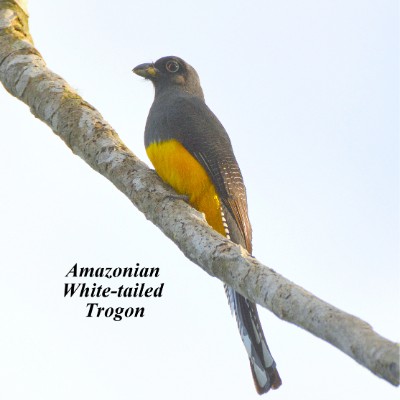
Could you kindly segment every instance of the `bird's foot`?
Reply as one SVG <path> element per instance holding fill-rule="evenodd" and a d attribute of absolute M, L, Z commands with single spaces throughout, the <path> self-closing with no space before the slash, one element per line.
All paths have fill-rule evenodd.
<path fill-rule="evenodd" d="M 187 203 L 189 203 L 189 196 L 185 195 L 181 195 L 178 194 L 174 195 L 167 195 L 166 198 L 171 199 L 178 200 L 182 200 L 186 202 Z"/>

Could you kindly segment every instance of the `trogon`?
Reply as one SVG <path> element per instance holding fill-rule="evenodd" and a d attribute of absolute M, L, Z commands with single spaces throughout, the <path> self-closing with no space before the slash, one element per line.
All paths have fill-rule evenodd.
<path fill-rule="evenodd" d="M 218 232 L 252 252 L 252 232 L 248 214 L 246 191 L 240 169 L 236 160 L 228 134 L 218 119 L 206 104 L 198 75 L 194 68 L 179 57 L 169 56 L 160 59 L 154 63 L 141 64 L 134 68 L 133 72 L 151 81 L 155 89 L 155 97 L 148 116 L 145 129 L 145 141 L 146 151 L 159 176 L 180 194 L 188 198 L 190 204 L 205 215 L 207 222 Z M 241 337 L 248 354 L 256 389 L 259 394 L 266 393 L 270 388 L 277 389 L 281 384 L 281 380 L 266 342 L 255 304 L 251 302 L 225 284 L 225 289 L 231 309 L 235 316 Z"/>

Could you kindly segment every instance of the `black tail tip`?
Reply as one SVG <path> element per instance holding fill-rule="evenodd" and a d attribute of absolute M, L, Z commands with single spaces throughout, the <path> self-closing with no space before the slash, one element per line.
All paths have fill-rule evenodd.
<path fill-rule="evenodd" d="M 258 381 L 253 368 L 251 368 L 253 374 L 253 378 L 257 393 L 260 395 L 267 393 L 270 389 L 274 390 L 278 389 L 281 385 L 282 381 L 278 372 L 276 368 L 272 367 L 267 369 L 267 373 L 269 378 L 269 380 L 267 384 L 263 386 L 260 385 Z"/>
<path fill-rule="evenodd" d="M 275 368 L 274 371 L 271 375 L 270 375 L 272 379 L 272 376 L 273 374 L 273 380 L 271 379 L 271 388 L 274 390 L 278 389 L 282 384 L 282 381 L 278 372 Z"/>

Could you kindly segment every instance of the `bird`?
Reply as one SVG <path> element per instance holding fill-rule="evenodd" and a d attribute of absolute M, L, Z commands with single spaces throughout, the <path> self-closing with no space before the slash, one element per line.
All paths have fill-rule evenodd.
<path fill-rule="evenodd" d="M 173 56 L 159 58 L 156 62 L 140 64 L 133 69 L 134 73 L 152 82 L 155 90 L 154 99 L 147 118 L 144 137 L 146 152 L 157 173 L 162 180 L 174 188 L 178 195 L 187 199 L 189 204 L 204 214 L 207 222 L 212 228 L 232 241 L 242 246 L 251 254 L 252 250 L 252 231 L 249 219 L 246 190 L 240 168 L 235 157 L 230 139 L 222 124 L 206 104 L 199 77 L 195 69 L 181 58 Z M 225 284 L 225 290 L 231 310 L 235 317 L 241 337 L 248 355 L 255 386 L 258 393 L 263 394 L 280 386 L 282 382 L 266 341 L 255 304 Z"/>

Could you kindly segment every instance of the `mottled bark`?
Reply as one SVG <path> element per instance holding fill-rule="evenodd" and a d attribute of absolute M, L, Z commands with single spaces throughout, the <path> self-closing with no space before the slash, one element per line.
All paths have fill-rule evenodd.
<path fill-rule="evenodd" d="M 185 255 L 209 274 L 228 284 L 251 300 L 270 310 L 280 318 L 301 327 L 338 348 L 380 377 L 395 385 L 399 385 L 399 346 L 375 333 L 367 323 L 328 304 L 286 279 L 251 256 L 243 249 L 212 230 L 205 221 L 203 216 L 181 200 L 174 198 L 172 189 L 163 184 L 156 174 L 141 161 L 125 146 L 116 133 L 95 108 L 82 99 L 62 78 L 48 69 L 40 54 L 35 48 L 29 32 L 25 1 L 0 0 L 0 79 L 6 89 L 30 107 L 32 113 L 48 125 L 67 145 L 71 150 L 109 180 L 130 199 L 135 206 L 182 250 Z"/>

